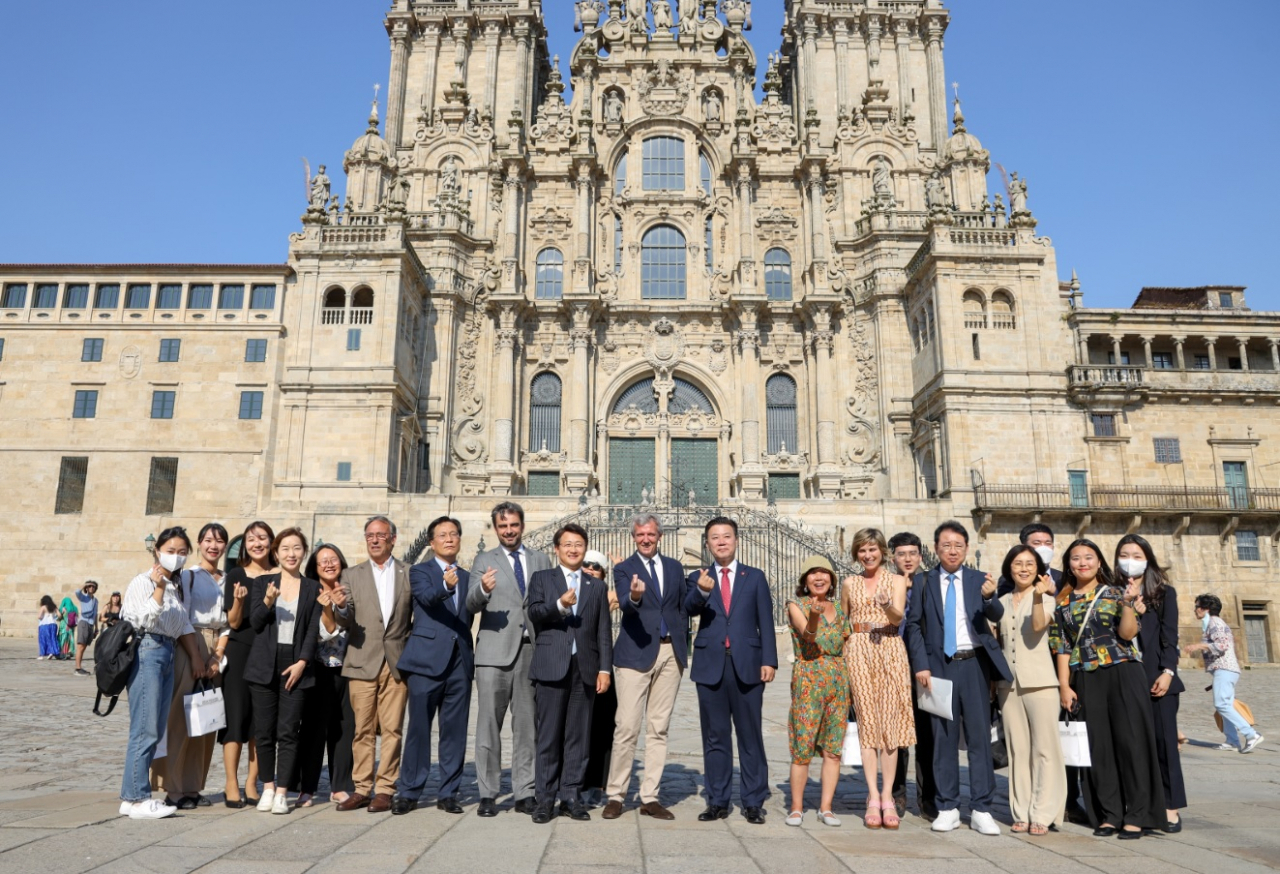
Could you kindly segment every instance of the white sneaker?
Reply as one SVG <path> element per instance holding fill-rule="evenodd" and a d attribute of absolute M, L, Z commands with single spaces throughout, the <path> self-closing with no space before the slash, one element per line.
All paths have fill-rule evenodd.
<path fill-rule="evenodd" d="M 125 801 L 121 801 L 119 811 L 119 815 L 124 816 L 128 816 L 132 812 L 133 804 L 132 802 Z"/>
<path fill-rule="evenodd" d="M 274 796 L 274 800 L 270 808 L 270 812 L 277 815 L 288 814 L 290 810 L 286 791 L 278 791 Z"/>
<path fill-rule="evenodd" d="M 1240 748 L 1237 746 L 1224 742 L 1214 747 L 1215 750 L 1222 751 L 1234 751 L 1239 752 Z"/>
<path fill-rule="evenodd" d="M 960 826 L 961 822 L 961 818 L 958 809 L 939 811 L 938 815 L 932 824 L 931 830 L 937 832 L 948 832 L 954 830 Z"/>
<path fill-rule="evenodd" d="M 128 814 L 131 819 L 162 819 L 173 815 L 177 812 L 177 808 L 157 799 L 151 799 L 131 805 L 131 809 Z"/>
<path fill-rule="evenodd" d="M 1240 749 L 1239 752 L 1243 754 L 1251 753 L 1257 746 L 1263 742 L 1264 738 L 1259 732 L 1243 744 Z"/>
<path fill-rule="evenodd" d="M 262 812 L 272 812 L 274 801 L 274 792 L 268 792 L 264 791 L 261 796 L 256 806 L 257 811 Z"/>
<path fill-rule="evenodd" d="M 997 836 L 1001 835 L 1001 828 L 989 812 L 979 811 L 974 811 L 971 813 L 970 828 L 984 835 Z"/>
<path fill-rule="evenodd" d="M 791 811 L 785 820 L 785 825 L 793 827 L 800 827 L 803 821 L 803 811 Z"/>

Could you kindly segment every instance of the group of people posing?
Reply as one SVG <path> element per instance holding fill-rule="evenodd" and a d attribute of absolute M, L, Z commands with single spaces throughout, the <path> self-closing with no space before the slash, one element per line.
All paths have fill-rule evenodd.
<path fill-rule="evenodd" d="M 155 819 L 211 802 L 202 795 L 216 741 L 224 746 L 225 805 L 281 814 L 313 804 L 327 757 L 331 798 L 338 810 L 405 815 L 422 803 L 431 770 L 433 725 L 438 730 L 436 808 L 458 815 L 467 738 L 474 734 L 480 817 L 498 816 L 500 796 L 538 823 L 592 818 L 582 790 L 592 784 L 604 789 L 603 819 L 616 819 L 626 810 L 638 737 L 646 733 L 638 813 L 667 821 L 675 815 L 658 800 L 672 710 L 686 669 L 696 686 L 704 755 L 705 822 L 729 816 L 736 735 L 741 811 L 749 823 L 764 824 L 769 790 L 762 724 L 763 692 L 778 668 L 770 583 L 762 572 L 739 562 L 736 522 L 712 518 L 702 532 L 712 564 L 689 573 L 661 550 L 661 520 L 645 512 L 631 519 L 634 554 L 612 561 L 589 547 L 588 531 L 568 523 L 555 532 L 553 557 L 524 545 L 524 511 L 506 501 L 491 510 L 499 545 L 460 568 L 461 522 L 443 515 L 428 526 L 429 557 L 410 568 L 393 557 L 397 527 L 381 515 L 364 524 L 366 560 L 352 566 L 332 543 L 310 548 L 304 532 L 252 522 L 244 532 L 238 566 L 221 573 L 229 532 L 210 522 L 193 543 L 181 527 L 160 532 L 153 567 L 130 582 L 121 611 L 141 639 L 128 682 L 130 726 L 120 814 Z M 955 521 L 934 532 L 939 567 L 919 575 L 923 551 L 916 535 L 860 531 L 852 550 L 862 572 L 840 583 L 825 557 L 807 561 L 787 609 L 796 660 L 792 676 L 790 825 L 800 825 L 811 760 L 822 754 L 820 820 L 838 826 L 832 804 L 848 718 L 855 713 L 869 794 L 864 825 L 896 829 L 905 810 L 906 748 L 916 744 L 919 806 L 938 832 L 958 827 L 960 732 L 968 737 L 971 827 L 987 835 L 1001 832 L 990 813 L 995 783 L 988 738 L 996 696 L 1008 736 L 1013 830 L 1043 834 L 1078 804 L 1098 834 L 1140 835 L 1145 828 L 1179 829 L 1177 810 L 1185 805 L 1177 753 L 1177 598 L 1145 541 L 1130 534 L 1117 547 L 1122 577 L 1116 578 L 1096 545 L 1081 539 L 1067 549 L 1061 575 L 1050 571 L 1052 531 L 1030 525 L 1004 562 L 1001 581 L 965 566 L 969 533 Z M 183 697 L 201 685 L 221 684 L 227 726 L 216 734 L 188 737 Z M 1068 775 L 1055 728 L 1060 705 L 1087 722 L 1094 767 Z M 916 699 L 938 677 L 952 682 L 952 719 L 920 712 Z M 1206 624 L 1206 663 L 1228 669 L 1219 628 Z M 512 733 L 510 787 L 503 792 L 501 732 L 509 714 Z M 616 698 L 611 737 L 600 741 L 599 704 Z M 1230 709 L 1243 752 L 1262 739 Z M 249 766 L 243 791 L 237 777 L 242 756 Z M 616 640 L 610 622 L 615 610 L 622 616 Z"/>

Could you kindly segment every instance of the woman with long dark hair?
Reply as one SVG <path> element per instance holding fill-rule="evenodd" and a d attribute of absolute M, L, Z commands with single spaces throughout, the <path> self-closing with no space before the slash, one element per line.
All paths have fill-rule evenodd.
<path fill-rule="evenodd" d="M 1181 831 L 1180 809 L 1187 804 L 1179 751 L 1177 720 L 1181 693 L 1186 689 L 1177 672 L 1179 654 L 1177 593 L 1169 583 L 1165 567 L 1160 567 L 1149 541 L 1136 534 L 1128 534 L 1118 542 L 1115 554 L 1116 566 L 1121 581 L 1127 584 L 1125 597 L 1133 602 L 1140 626 L 1138 641 L 1148 685 L 1155 733 L 1155 747 L 1160 766 L 1166 806 L 1166 820 L 1163 830 L 1172 833 Z"/>
<path fill-rule="evenodd" d="M 58 609 L 50 595 L 43 595 L 40 601 L 38 616 L 38 634 L 39 654 L 36 659 L 45 660 L 54 659 L 60 652 L 58 633 Z"/>
<path fill-rule="evenodd" d="M 224 652 L 227 662 L 223 672 L 223 691 L 227 726 L 219 732 L 218 739 L 223 746 L 224 767 L 226 777 L 225 806 L 242 809 L 246 800 L 255 804 L 260 800 L 257 791 L 258 763 L 252 725 L 252 705 L 250 691 L 244 672 L 255 637 L 248 604 L 250 589 L 257 580 L 279 579 L 271 549 L 275 536 L 271 526 L 262 521 L 254 521 L 247 526 L 242 536 L 238 565 L 227 573 L 223 582 L 223 595 L 229 631 Z M 239 789 L 238 774 L 242 748 L 247 747 L 248 768 L 243 797 Z"/>
<path fill-rule="evenodd" d="M 1149 689 L 1136 641 L 1140 622 L 1134 604 L 1116 581 L 1099 547 L 1088 539 L 1077 539 L 1065 551 L 1062 581 L 1050 642 L 1057 659 L 1061 706 L 1070 712 L 1080 711 L 1087 727 L 1092 766 L 1085 770 L 1084 798 L 1094 835 L 1138 839 L 1145 829 L 1156 829 L 1166 825 L 1163 787 L 1157 755 Z"/>

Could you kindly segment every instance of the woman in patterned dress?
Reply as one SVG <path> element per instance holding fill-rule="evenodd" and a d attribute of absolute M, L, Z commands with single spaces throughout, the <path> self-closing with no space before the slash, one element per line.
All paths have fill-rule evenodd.
<path fill-rule="evenodd" d="M 840 605 L 832 599 L 835 586 L 835 571 L 828 559 L 814 555 L 803 564 L 795 598 L 787 603 L 795 660 L 792 677 L 789 735 L 792 764 L 790 778 L 792 802 L 786 824 L 799 827 L 803 818 L 803 796 L 815 750 L 822 751 L 821 790 L 819 821 L 830 826 L 840 826 L 840 821 L 831 811 L 839 771 L 849 704 L 848 682 L 841 659 L 841 653 L 848 630 Z"/>
<path fill-rule="evenodd" d="M 905 612 L 907 579 L 889 572 L 884 565 L 888 550 L 883 533 L 870 528 L 859 531 L 853 539 L 852 555 L 863 567 L 862 573 L 844 580 L 841 599 L 851 632 L 844 649 L 853 704 L 858 723 L 863 769 L 869 790 L 864 824 L 869 828 L 898 829 L 900 822 L 893 802 L 891 788 L 897 766 L 898 750 L 915 744 L 910 668 L 906 648 L 897 630 Z"/>

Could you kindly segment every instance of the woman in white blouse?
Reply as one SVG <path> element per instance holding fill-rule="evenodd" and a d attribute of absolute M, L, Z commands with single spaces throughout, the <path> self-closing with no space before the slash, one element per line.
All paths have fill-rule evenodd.
<path fill-rule="evenodd" d="M 202 662 L 187 610 L 176 593 L 181 569 L 192 546 L 185 529 L 174 527 L 162 531 L 155 545 L 155 563 L 149 571 L 140 574 L 131 581 L 124 596 L 122 619 L 131 623 L 140 638 L 126 688 L 130 715 L 130 726 L 122 784 L 120 813 L 135 819 L 157 819 L 172 815 L 177 808 L 152 798 L 148 771 L 158 743 L 164 731 L 172 695 L 175 645 L 180 642 L 188 657 L 192 679 L 199 679 L 207 675 L 207 665 Z"/>

